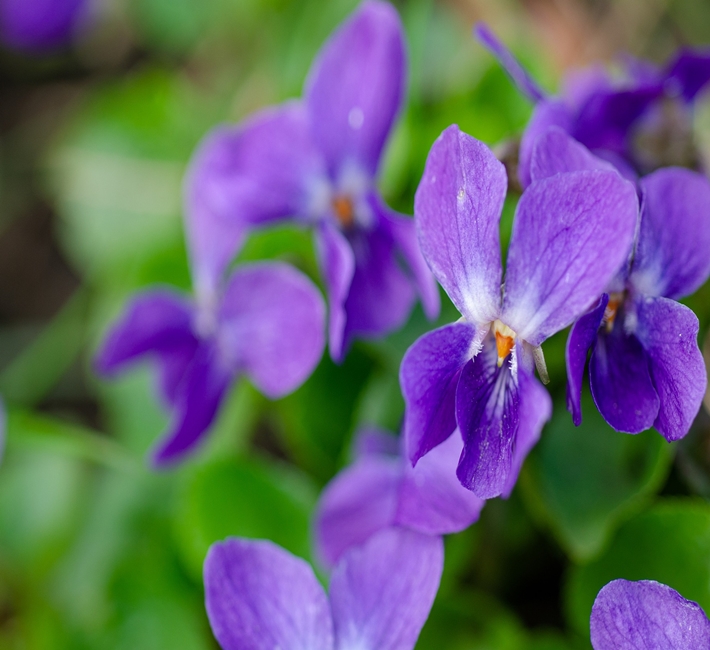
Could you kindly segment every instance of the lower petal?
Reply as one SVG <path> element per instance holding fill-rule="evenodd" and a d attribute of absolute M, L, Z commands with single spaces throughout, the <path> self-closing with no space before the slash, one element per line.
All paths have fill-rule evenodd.
<path fill-rule="evenodd" d="M 616 430 L 629 433 L 638 433 L 653 426 L 659 410 L 659 398 L 650 376 L 648 358 L 636 336 L 626 334 L 617 318 L 617 323 L 611 333 L 600 333 L 590 360 L 590 385 L 595 404 L 606 421 Z"/>
<path fill-rule="evenodd" d="M 497 367 L 497 354 L 495 344 L 488 340 L 479 354 L 466 364 L 461 374 L 456 393 L 456 419 L 463 436 L 464 448 L 458 467 L 457 474 L 462 484 L 480 498 L 487 499 L 501 495 L 506 488 L 512 470 L 514 446 L 519 424 L 519 412 L 520 404 L 517 381 L 507 360 L 501 368 Z"/>
<path fill-rule="evenodd" d="M 667 298 L 649 298 L 637 301 L 639 326 L 637 334 L 647 353 L 652 378 L 660 400 L 660 406 L 654 426 L 668 441 L 678 440 L 686 435 L 701 406 L 707 383 L 707 376 L 702 354 L 697 345 L 698 319 L 688 307 Z"/>

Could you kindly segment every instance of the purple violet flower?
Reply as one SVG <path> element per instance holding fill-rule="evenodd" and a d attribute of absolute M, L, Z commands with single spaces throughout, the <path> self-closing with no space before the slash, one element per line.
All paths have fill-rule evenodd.
<path fill-rule="evenodd" d="M 594 650 L 700 650 L 710 648 L 710 622 L 703 610 L 697 603 L 684 598 L 675 590 L 661 583 L 647 580 L 633 582 L 619 579 L 609 583 L 601 589 L 593 605 L 591 617 L 591 640 Z"/>
<path fill-rule="evenodd" d="M 433 145 L 415 199 L 415 219 L 422 251 L 434 274 L 464 317 L 459 321 L 424 335 L 409 348 L 400 367 L 400 379 L 406 404 L 405 429 L 408 456 L 413 464 L 449 437 L 458 425 L 465 445 L 456 473 L 463 484 L 482 499 L 510 494 L 524 458 L 538 438 L 551 410 L 550 397 L 534 376 L 534 364 L 545 379 L 541 342 L 570 324 L 593 303 L 627 257 L 632 242 L 638 210 L 635 188 L 615 171 L 599 170 L 560 174 L 531 184 L 521 197 L 517 207 L 507 261 L 504 286 L 498 227 L 507 188 L 506 170 L 485 145 L 462 132 L 455 125 L 447 128 Z"/>
<path fill-rule="evenodd" d="M 694 313 L 676 300 L 695 292 L 710 275 L 710 182 L 702 175 L 687 169 L 670 167 L 658 170 L 638 180 L 641 204 L 640 219 L 633 254 L 628 264 L 611 282 L 595 306 L 579 318 L 570 331 L 566 354 L 568 378 L 568 406 L 577 425 L 581 423 L 581 389 L 587 354 L 591 347 L 589 370 L 591 392 L 599 411 L 610 425 L 619 431 L 637 433 L 653 426 L 670 442 L 686 435 L 701 405 L 707 383 L 705 365 L 697 341 L 699 323 Z M 531 177 L 533 182 L 567 171 L 602 168 L 608 165 L 556 127 L 552 127 L 539 137 L 531 162 Z"/>
<path fill-rule="evenodd" d="M 463 487 L 457 479 L 455 472 L 463 447 L 460 434 L 454 434 L 428 454 L 413 468 L 400 444 L 404 440 L 377 429 L 363 429 L 357 436 L 356 444 L 361 450 L 353 464 L 340 472 L 325 488 L 320 497 L 315 513 L 315 534 L 318 556 L 326 566 L 333 566 L 349 548 L 360 545 L 380 530 L 394 526 L 399 526 L 430 535 L 440 535 L 458 532 L 467 528 L 478 519 L 485 502 Z"/>
<path fill-rule="evenodd" d="M 21 51 L 42 53 L 66 46 L 71 40 L 87 17 L 89 3 L 85 0 L 0 0 L 0 38 L 6 46 Z"/>
<path fill-rule="evenodd" d="M 325 305 L 317 288 L 301 273 L 284 263 L 261 263 L 240 267 L 232 274 L 216 302 L 206 304 L 170 289 L 153 289 L 137 295 L 128 305 L 119 321 L 111 328 L 97 356 L 96 367 L 101 374 L 112 375 L 143 357 L 152 359 L 158 366 L 160 393 L 172 413 L 172 423 L 151 457 L 155 466 L 162 466 L 177 462 L 195 449 L 214 419 L 227 389 L 238 375 L 245 373 L 263 393 L 272 398 L 280 397 L 294 390 L 308 377 L 320 359 L 324 346 Z"/>
<path fill-rule="evenodd" d="M 207 136 L 193 160 L 188 176 L 187 203 L 198 202 L 213 222 L 255 228 L 288 218 L 314 229 L 319 261 L 327 289 L 329 305 L 329 348 L 334 359 L 340 360 L 354 336 L 376 337 L 399 328 L 408 316 L 419 292 L 427 317 L 435 318 L 439 310 L 439 293 L 417 246 L 413 221 L 388 209 L 374 186 L 385 142 L 402 102 L 405 84 L 405 54 L 402 29 L 396 10 L 389 3 L 366 0 L 331 36 L 313 63 L 302 98 L 260 112 L 239 126 L 221 126 Z M 227 236 L 220 243 L 223 264 L 229 261 L 231 241 Z M 210 277 L 199 280 L 203 286 L 210 284 Z"/>
<path fill-rule="evenodd" d="M 474 32 L 481 42 L 499 61 L 523 94 L 536 104 L 532 117 L 521 139 L 519 158 L 519 181 L 524 188 L 530 183 L 530 161 L 537 138 L 551 126 L 559 127 L 600 157 L 611 162 L 628 178 L 670 164 L 698 165 L 690 130 L 690 111 L 695 98 L 710 80 L 710 50 L 681 49 L 664 68 L 658 68 L 647 62 L 627 58 L 628 80 L 620 85 L 599 66 L 574 73 L 568 77 L 562 97 L 550 97 L 545 94 L 510 52 L 483 23 L 478 23 Z"/>
<path fill-rule="evenodd" d="M 376 534 L 361 547 L 349 550 L 338 563 L 331 577 L 329 595 L 325 593 L 309 565 L 271 542 L 232 538 L 211 547 L 204 564 L 204 575 L 207 612 L 213 632 L 223 650 L 364 650 L 412 650 L 427 618 L 437 592 L 443 568 L 443 544 L 440 538 L 403 529 L 389 528 Z"/>

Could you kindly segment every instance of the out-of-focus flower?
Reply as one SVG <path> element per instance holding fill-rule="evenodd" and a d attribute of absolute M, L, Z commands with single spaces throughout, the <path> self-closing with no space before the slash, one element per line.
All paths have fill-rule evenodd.
<path fill-rule="evenodd" d="M 335 568 L 330 581 L 330 595 L 326 594 L 307 563 L 270 542 L 232 538 L 212 546 L 205 561 L 204 574 L 207 613 L 215 636 L 223 650 L 294 650 L 304 648 L 311 650 L 408 650 L 414 647 L 422 627 L 428 616 L 438 588 L 443 567 L 443 546 L 441 538 L 425 535 L 404 529 L 390 528 L 376 534 L 361 547 L 349 550 Z"/>
<path fill-rule="evenodd" d="M 476 521 L 485 502 L 460 485 L 455 472 L 463 446 L 460 434 L 455 434 L 428 454 L 413 468 L 407 460 L 399 439 L 386 432 L 375 429 L 363 429 L 358 436 L 357 442 L 360 452 L 354 463 L 339 473 L 325 488 L 320 497 L 315 516 L 315 534 L 319 557 L 329 566 L 334 565 L 348 548 L 360 545 L 381 529 L 399 526 L 432 535 L 440 535 L 458 532 L 467 528 Z"/>
<path fill-rule="evenodd" d="M 206 137 L 190 166 L 187 202 L 197 202 L 207 214 L 201 221 L 216 225 L 215 233 L 203 232 L 205 244 L 219 250 L 219 264 L 226 264 L 231 256 L 230 241 L 220 230 L 230 223 L 236 227 L 234 238 L 241 236 L 237 223 L 253 228 L 289 218 L 314 229 L 320 266 L 325 280 L 329 302 L 329 341 L 331 356 L 340 360 L 353 336 L 376 337 L 400 327 L 409 314 L 419 291 L 427 316 L 436 317 L 439 309 L 439 293 L 418 249 L 412 220 L 388 209 L 374 186 L 385 141 L 401 105 L 405 81 L 405 54 L 401 24 L 395 9 L 385 2 L 367 0 L 333 34 L 315 60 L 306 83 L 304 98 L 262 111 L 241 125 L 220 127 Z M 220 271 L 217 264 L 197 282 L 206 292 Z"/>
<path fill-rule="evenodd" d="M 645 580 L 635 582 L 619 579 L 606 584 L 600 591 L 593 605 L 591 617 L 591 640 L 594 650 L 698 650 L 710 647 L 710 622 L 703 610 L 697 603 L 684 598 L 675 590 L 661 583 Z"/>
<path fill-rule="evenodd" d="M 156 467 L 179 461 L 197 446 L 214 419 L 225 392 L 237 375 L 246 374 L 263 393 L 272 398 L 280 397 L 294 390 L 308 377 L 321 357 L 324 346 L 325 307 L 318 289 L 302 274 L 284 263 L 261 263 L 238 268 L 231 276 L 216 303 L 203 305 L 171 289 L 151 290 L 136 296 L 126 308 L 122 317 L 110 330 L 96 359 L 96 367 L 102 374 L 111 375 L 145 356 L 157 364 L 161 393 L 172 414 L 171 426 L 152 455 Z"/>
<path fill-rule="evenodd" d="M 521 197 L 517 207 L 509 250 L 504 290 L 499 235 L 499 222 L 507 187 L 506 171 L 484 144 L 450 126 L 433 145 L 415 199 L 415 218 L 423 254 L 435 275 L 461 313 L 464 319 L 422 336 L 407 350 L 399 374 L 406 405 L 405 428 L 408 455 L 413 464 L 449 437 L 458 425 L 465 444 L 457 472 L 460 481 L 481 499 L 510 494 L 525 456 L 537 440 L 551 409 L 550 397 L 534 376 L 533 364 L 545 379 L 541 342 L 570 324 L 595 301 L 627 257 L 632 243 L 638 210 L 635 188 L 615 171 L 599 170 L 561 174 L 531 184 Z"/>
<path fill-rule="evenodd" d="M 6 46 L 20 51 L 41 52 L 50 51 L 67 45 L 88 18 L 89 0 L 0 0 L 0 38 Z"/>
<path fill-rule="evenodd" d="M 668 165 L 698 166 L 699 162 L 692 138 L 691 117 L 692 104 L 710 80 L 710 50 L 681 49 L 663 69 L 646 62 L 626 57 L 627 78 L 619 83 L 599 66 L 569 74 L 561 97 L 548 97 L 507 49 L 483 23 L 475 27 L 476 36 L 498 59 L 521 91 L 536 104 L 532 117 L 521 139 L 519 159 L 519 180 L 524 188 L 530 183 L 530 161 L 537 138 L 551 126 L 558 126 L 600 157 L 611 162 L 628 178 Z"/>
<path fill-rule="evenodd" d="M 699 322 L 694 312 L 676 301 L 694 292 L 710 275 L 710 183 L 700 174 L 684 168 L 663 168 L 638 180 L 641 202 L 640 220 L 633 253 L 628 263 L 611 282 L 596 305 L 576 322 L 570 332 L 567 346 L 568 404 L 576 425 L 581 423 L 581 399 L 582 381 L 588 350 L 592 349 L 589 366 L 590 386 L 597 407 L 608 423 L 617 430 L 635 434 L 653 426 L 670 442 L 686 435 L 701 405 L 707 382 L 704 361 L 697 342 Z M 559 129 L 553 127 L 539 137 L 531 162 L 531 177 L 533 182 L 567 171 L 602 167 L 607 165 Z"/>

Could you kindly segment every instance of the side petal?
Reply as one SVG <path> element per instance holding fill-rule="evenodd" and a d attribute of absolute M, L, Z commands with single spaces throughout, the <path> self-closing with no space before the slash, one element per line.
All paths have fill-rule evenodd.
<path fill-rule="evenodd" d="M 285 263 L 272 262 L 240 267 L 232 275 L 226 288 L 219 316 L 220 341 L 234 369 L 245 372 L 260 390 L 270 398 L 278 398 L 291 392 L 309 377 L 321 358 L 324 347 L 325 305 L 320 293 L 313 283 L 303 274 Z"/>
<path fill-rule="evenodd" d="M 710 80 L 710 49 L 696 50 L 685 48 L 680 50 L 667 69 L 667 81 L 679 88 L 686 102 L 691 102 Z"/>
<path fill-rule="evenodd" d="M 304 96 L 309 111 L 313 135 L 319 148 L 325 155 L 331 175 L 336 176 L 345 164 L 355 162 L 372 176 L 376 174 L 383 147 L 403 99 L 406 70 L 406 63 L 402 25 L 396 10 L 388 3 L 375 0 L 366 0 L 330 37 L 319 53 L 309 73 Z"/>
<path fill-rule="evenodd" d="M 602 323 L 603 318 L 609 299 L 608 294 L 603 294 L 596 305 L 589 311 L 581 316 L 573 325 L 568 336 L 565 353 L 567 373 L 567 407 L 572 415 L 575 426 L 579 426 L 582 420 L 581 397 L 584 372 L 587 360 L 587 354 L 597 340 L 597 333 Z"/>
<path fill-rule="evenodd" d="M 410 650 L 414 647 L 422 627 L 427 619 L 438 589 L 443 567 L 443 544 L 441 538 L 399 528 L 388 528 L 376 534 L 364 545 L 350 550 L 343 558 L 333 573 L 330 586 L 330 596 L 333 614 L 337 650 L 360 648 L 383 650 Z"/>
<path fill-rule="evenodd" d="M 397 505 L 398 488 L 402 477 L 403 463 L 401 458 L 371 455 L 358 461 L 342 471 L 324 488 L 316 508 L 315 519 L 315 534 L 318 556 L 326 566 L 332 567 L 349 548 L 361 545 L 376 532 L 393 524 Z"/>
<path fill-rule="evenodd" d="M 512 470 L 514 446 L 519 425 L 519 410 L 520 404 L 517 380 L 508 360 L 501 368 L 497 367 L 497 356 L 495 344 L 488 340 L 480 353 L 466 364 L 461 374 L 456 394 L 456 418 L 463 437 L 464 447 L 457 470 L 458 477 L 462 484 L 480 498 L 487 499 L 501 495 L 506 488 Z"/>
<path fill-rule="evenodd" d="M 591 153 L 586 147 L 575 140 L 559 127 L 553 126 L 539 136 L 534 149 L 531 164 L 530 173 L 532 181 L 540 180 L 561 173 L 598 169 L 615 171 L 614 166 Z"/>
<path fill-rule="evenodd" d="M 336 227 L 326 222 L 322 222 L 316 231 L 316 245 L 321 269 L 327 289 L 329 314 L 328 319 L 329 345 L 331 357 L 339 362 L 344 356 L 344 335 L 346 324 L 346 315 L 345 304 L 350 288 L 355 270 L 355 259 L 353 251 L 347 240 Z"/>
<path fill-rule="evenodd" d="M 400 369 L 400 383 L 405 402 L 404 432 L 408 458 L 414 464 L 428 452 L 448 438 L 456 427 L 455 410 L 456 388 L 461 370 L 476 351 L 476 328 L 467 323 L 457 322 L 443 327 L 423 335 L 405 353 Z"/>
<path fill-rule="evenodd" d="M 198 340 L 192 330 L 194 307 L 184 295 L 168 289 L 158 289 L 144 292 L 133 297 L 116 323 L 112 325 L 100 347 L 94 362 L 97 372 L 106 376 L 113 376 L 141 357 L 147 356 L 157 361 L 160 377 L 161 392 L 169 405 L 173 403 L 180 383 L 198 347 Z"/>
<path fill-rule="evenodd" d="M 669 442 L 685 436 L 700 408 L 707 385 L 707 376 L 702 354 L 698 347 L 697 338 L 699 323 L 694 313 L 684 305 L 666 298 L 646 298 L 638 301 L 638 327 L 637 334 L 647 354 L 652 378 L 660 400 L 658 415 L 653 425 Z"/>
<path fill-rule="evenodd" d="M 619 431 L 630 433 L 638 433 L 652 427 L 659 411 L 659 399 L 651 378 L 648 358 L 636 336 L 626 334 L 618 322 L 611 333 L 599 333 L 596 344 L 592 353 L 589 367 L 591 392 L 597 408 L 609 425 Z"/>
<path fill-rule="evenodd" d="M 702 175 L 687 169 L 675 168 L 663 168 L 641 179 L 642 205 L 641 221 L 631 280 L 640 293 L 653 296 L 664 296 L 676 300 L 694 292 L 705 282 L 710 273 L 710 182 Z"/>
<path fill-rule="evenodd" d="M 455 432 L 448 439 L 425 455 L 413 469 L 407 462 L 400 486 L 395 523 L 420 532 L 433 535 L 440 535 L 458 532 L 467 528 L 478 520 L 484 501 L 462 486 L 456 475 L 456 468 L 463 449 L 463 443 L 459 433 Z"/>
<path fill-rule="evenodd" d="M 634 186 L 615 172 L 594 170 L 562 174 L 533 183 L 524 193 L 518 203 L 508 255 L 502 320 L 517 333 L 518 337 L 535 346 L 570 324 L 596 300 L 626 259 L 631 247 L 637 220 L 638 203 Z"/>
<path fill-rule="evenodd" d="M 701 607 L 696 603 L 683 598 L 678 592 L 663 584 L 648 580 L 635 582 L 619 579 L 611 582 L 601 589 L 594 602 L 590 621 L 591 629 L 591 640 L 594 650 L 641 650 L 655 648 L 667 650 L 689 650 L 693 648 L 704 648 L 710 646 L 710 622 Z"/>
<path fill-rule="evenodd" d="M 525 69 L 509 50 L 484 23 L 480 22 L 474 28 L 474 34 L 478 39 L 493 55 L 511 78 L 519 90 L 534 103 L 544 99 L 546 95 Z"/>
<path fill-rule="evenodd" d="M 198 447 L 214 420 L 225 393 L 233 377 L 233 373 L 225 364 L 215 345 L 211 343 L 205 343 L 199 347 L 179 386 L 176 396 L 171 424 L 168 431 L 159 442 L 152 454 L 152 463 L 154 467 L 166 467 L 182 460 Z"/>
<path fill-rule="evenodd" d="M 499 221 L 507 189 L 507 179 L 505 169 L 486 145 L 459 130 L 455 124 L 445 130 L 432 146 L 428 156 L 424 173 L 415 196 L 415 219 L 422 252 L 434 274 L 461 313 L 471 322 L 479 326 L 495 319 L 499 313 L 502 269 L 500 252 Z"/>
<path fill-rule="evenodd" d="M 205 603 L 212 631 L 223 650 L 264 650 L 268 648 L 279 648 L 285 650 L 334 650 L 333 626 L 328 599 L 309 565 L 303 560 L 291 554 L 269 541 L 231 538 L 211 546 L 204 563 Z"/>

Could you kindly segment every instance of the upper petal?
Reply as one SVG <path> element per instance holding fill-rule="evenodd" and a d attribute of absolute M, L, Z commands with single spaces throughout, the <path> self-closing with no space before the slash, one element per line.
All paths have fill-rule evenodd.
<path fill-rule="evenodd" d="M 459 130 L 455 124 L 445 130 L 432 146 L 428 156 L 424 173 L 415 196 L 415 217 L 421 250 L 435 277 L 440 282 L 459 310 L 471 322 L 479 326 L 497 318 L 500 304 L 501 268 L 499 221 L 507 189 L 507 179 L 505 169 L 486 145 Z"/>
<path fill-rule="evenodd" d="M 595 170 L 562 174 L 533 183 L 523 194 L 517 207 L 508 257 L 502 320 L 524 340 L 535 346 L 571 323 L 597 299 L 628 255 L 636 226 L 638 203 L 634 186 L 615 172 Z"/>
<path fill-rule="evenodd" d="M 699 605 L 682 597 L 678 592 L 663 584 L 648 580 L 635 582 L 619 579 L 611 582 L 601 589 L 594 602 L 591 617 L 591 640 L 594 650 L 687 650 L 705 648 L 710 645 L 710 622 Z"/>
<path fill-rule="evenodd" d="M 704 88 L 710 79 L 710 52 L 707 48 L 703 50 L 694 50 L 685 47 L 679 51 L 675 58 L 669 65 L 666 73 L 668 82 L 677 85 L 684 99 L 689 102 Z"/>
<path fill-rule="evenodd" d="M 710 182 L 701 174 L 682 168 L 663 168 L 639 180 L 642 196 L 642 208 L 640 228 L 631 277 L 632 282 L 643 294 L 678 299 L 692 293 L 703 284 L 710 274 Z"/>
<path fill-rule="evenodd" d="M 495 343 L 489 339 L 479 354 L 466 364 L 461 374 L 456 395 L 456 419 L 464 440 L 464 450 L 458 466 L 457 474 L 462 484 L 483 500 L 501 495 L 506 488 L 512 470 L 513 452 L 519 424 L 519 400 L 517 379 L 508 359 L 501 368 L 497 366 L 497 355 Z"/>
<path fill-rule="evenodd" d="M 638 319 L 637 335 L 647 354 L 651 375 L 660 400 L 658 415 L 653 425 L 670 442 L 686 435 L 701 406 L 707 383 L 706 370 L 702 354 L 697 344 L 698 320 L 694 313 L 686 306 L 666 298 L 642 298 L 637 301 Z"/>
<path fill-rule="evenodd" d="M 463 530 L 478 520 L 484 501 L 462 486 L 456 475 L 456 469 L 464 446 L 460 433 L 456 432 L 422 458 L 414 468 L 406 462 L 403 479 L 400 486 L 395 523 L 428 534 L 449 534 Z"/>
<path fill-rule="evenodd" d="M 456 427 L 455 412 L 455 401 L 456 387 L 461 369 L 476 351 L 477 328 L 467 323 L 459 322 L 435 330 L 420 337 L 406 352 L 400 368 L 400 382 L 406 406 L 404 428 L 408 458 L 414 464 L 425 454 L 448 438 Z"/>
<path fill-rule="evenodd" d="M 335 177 L 345 164 L 355 163 L 374 176 L 376 172 L 384 144 L 403 99 L 406 65 L 403 33 L 399 17 L 394 7 L 388 3 L 375 0 L 366 0 L 330 37 L 319 53 L 313 64 L 306 84 L 305 95 L 315 142 L 326 158 L 331 175 Z"/>
<path fill-rule="evenodd" d="M 439 586 L 443 565 L 443 544 L 441 538 L 399 528 L 388 528 L 374 535 L 363 546 L 354 548 L 346 553 L 332 575 L 330 587 L 330 596 L 334 622 L 337 650 L 409 650 L 414 648 L 420 631 L 428 616 Z"/>
<path fill-rule="evenodd" d="M 236 369 L 244 371 L 262 392 L 272 398 L 280 397 L 296 389 L 311 373 L 321 358 L 324 346 L 325 305 L 319 291 L 305 275 L 285 263 L 271 262 L 239 267 L 231 277 L 225 291 L 219 317 L 220 338 L 227 356 Z"/>
<path fill-rule="evenodd" d="M 212 630 L 223 650 L 265 650 L 275 648 L 286 650 L 334 650 L 333 627 L 329 603 L 323 589 L 308 564 L 269 541 L 231 538 L 211 546 L 204 564 L 205 603 Z"/>

